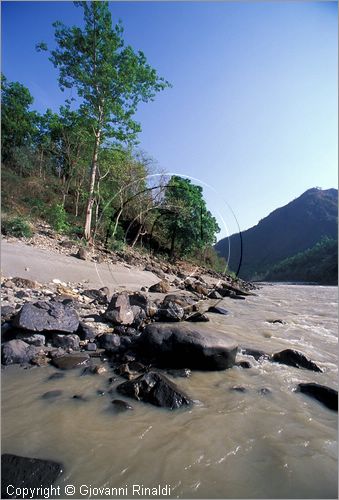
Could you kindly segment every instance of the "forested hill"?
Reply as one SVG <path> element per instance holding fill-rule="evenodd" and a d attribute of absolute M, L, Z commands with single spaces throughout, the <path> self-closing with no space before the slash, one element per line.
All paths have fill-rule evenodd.
<path fill-rule="evenodd" d="M 283 207 L 277 209 L 263 219 L 255 226 L 242 233 L 242 261 L 239 276 L 245 279 L 262 279 L 270 268 L 281 261 L 313 247 L 324 237 L 328 237 L 337 240 L 338 189 L 323 190 L 316 187 L 308 190 L 299 197 Z M 240 234 L 233 234 L 230 238 L 231 251 L 229 267 L 232 271 L 237 271 L 241 256 Z M 218 254 L 227 258 L 228 250 L 228 238 L 219 241 L 215 246 Z"/>

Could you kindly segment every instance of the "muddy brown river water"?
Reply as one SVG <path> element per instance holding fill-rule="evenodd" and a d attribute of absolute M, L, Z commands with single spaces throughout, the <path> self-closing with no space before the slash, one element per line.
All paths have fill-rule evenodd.
<path fill-rule="evenodd" d="M 225 299 L 221 304 L 230 311 L 229 316 L 209 315 L 213 325 L 243 346 L 255 348 L 271 353 L 287 348 L 293 348 L 302 352 L 322 368 L 323 374 L 263 361 L 255 361 L 253 357 L 239 355 L 238 359 L 249 360 L 253 368 L 245 369 L 237 367 L 222 372 L 193 372 L 189 379 L 179 378 L 174 381 L 196 401 L 190 410 L 168 411 L 130 400 L 135 410 L 116 414 L 110 401 L 119 395 L 98 395 L 97 390 L 107 390 L 110 373 L 99 376 L 81 376 L 78 370 L 67 372 L 62 380 L 48 380 L 49 375 L 58 371 L 52 367 L 24 369 L 12 366 L 2 371 L 2 452 L 60 461 L 64 466 L 64 473 L 55 485 L 60 487 L 60 498 L 73 498 L 65 494 L 65 485 L 74 485 L 74 498 L 115 498 L 116 489 L 120 488 L 120 498 L 142 498 L 142 487 L 167 487 L 168 495 L 154 495 L 159 497 L 184 498 L 337 498 L 337 414 L 305 395 L 293 391 L 299 382 L 316 382 L 337 389 L 337 287 L 283 285 L 264 285 L 255 297 L 248 297 L 245 301 Z M 42 394 L 53 389 L 63 390 L 62 395 L 54 400 L 41 399 Z M 72 399 L 73 394 L 82 394 L 88 401 Z M 266 320 L 283 319 L 285 324 L 271 324 Z M 229 390 L 234 386 L 245 387 L 245 392 Z M 133 485 L 141 488 L 133 493 Z"/>

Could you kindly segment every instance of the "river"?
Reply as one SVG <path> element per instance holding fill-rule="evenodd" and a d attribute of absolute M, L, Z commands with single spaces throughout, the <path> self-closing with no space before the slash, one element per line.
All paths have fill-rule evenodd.
<path fill-rule="evenodd" d="M 337 389 L 337 322 L 338 308 L 336 287 L 277 285 L 264 285 L 258 290 L 258 294 L 243 301 L 226 299 L 221 304 L 231 312 L 228 316 L 210 315 L 212 324 L 243 346 L 265 350 L 268 354 L 287 348 L 293 348 L 302 352 L 322 368 L 323 374 L 294 368 L 244 356 L 237 358 L 251 361 L 251 369 L 234 368 L 219 372 L 193 372 L 189 379 L 179 378 L 174 381 L 196 401 L 192 409 L 168 411 L 131 400 L 134 410 L 119 414 L 113 412 L 111 402 L 117 395 L 97 395 L 96 390 L 107 390 L 110 373 L 99 376 L 81 376 L 78 371 L 67 372 L 63 380 L 48 380 L 49 375 L 57 371 L 53 367 L 24 369 L 12 366 L 2 372 L 2 452 L 61 461 L 64 466 L 64 473 L 57 482 L 63 499 L 65 485 L 75 485 L 75 498 L 113 498 L 108 490 L 100 492 L 94 488 L 122 488 L 120 498 L 138 498 L 143 489 L 133 490 L 133 485 L 148 487 L 167 486 L 172 498 L 337 498 L 337 414 L 305 395 L 293 391 L 299 382 L 316 382 Z M 41 400 L 41 394 L 54 389 L 64 390 L 62 396 L 54 400 Z M 81 393 L 88 401 L 75 400 L 71 396 Z M 266 322 L 275 319 L 284 320 L 285 324 Z M 233 386 L 243 387 L 245 392 L 231 390 Z"/>

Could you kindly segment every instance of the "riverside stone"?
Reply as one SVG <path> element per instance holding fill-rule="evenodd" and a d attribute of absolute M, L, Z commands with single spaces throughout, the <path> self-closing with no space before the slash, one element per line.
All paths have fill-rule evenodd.
<path fill-rule="evenodd" d="M 125 401 L 118 399 L 114 399 L 112 402 L 116 411 L 122 412 L 123 411 L 133 410 L 135 408 Z"/>
<path fill-rule="evenodd" d="M 13 496 L 12 489 L 8 486 L 13 485 L 22 489 L 27 488 L 31 488 L 35 490 L 40 489 L 41 493 L 34 496 L 36 499 L 45 498 L 43 494 L 45 488 L 50 488 L 51 486 L 61 474 L 63 470 L 63 464 L 47 460 L 19 456 L 11 454 L 3 454 L 1 457 L 1 498 L 5 499 L 10 498 L 24 498 L 21 496 Z"/>
<path fill-rule="evenodd" d="M 75 332 L 78 328 L 79 324 L 79 320 L 77 312 L 71 307 L 60 302 L 56 301 L 44 302 L 46 301 L 39 301 L 35 303 L 26 303 L 15 317 L 13 321 L 14 325 L 25 330 L 36 331 L 57 331 L 71 333 Z"/>
<path fill-rule="evenodd" d="M 338 392 L 335 390 L 326 386 L 321 385 L 316 383 L 299 383 L 297 391 L 305 394 L 315 399 L 320 402 L 328 408 L 334 411 L 338 412 Z"/>
<path fill-rule="evenodd" d="M 147 326 L 138 339 L 137 345 L 143 356 L 150 358 L 158 365 L 170 368 L 188 368 L 206 370 L 221 370 L 232 367 L 235 363 L 235 359 L 238 347 L 234 342 L 229 340 L 224 334 L 218 333 L 204 325 L 204 327 L 189 323 L 181 323 L 177 325 L 166 323 L 154 323 Z"/>
<path fill-rule="evenodd" d="M 54 334 L 53 335 L 53 343 L 55 347 L 62 347 L 60 348 L 66 349 L 79 350 L 80 348 L 80 339 L 78 335 L 74 334 L 65 335 L 56 333 Z"/>
<path fill-rule="evenodd" d="M 169 292 L 170 288 L 170 286 L 168 282 L 164 280 L 160 281 L 160 282 L 153 285 L 149 288 L 149 292 L 156 293 L 165 293 Z"/>
<path fill-rule="evenodd" d="M 40 348 L 29 344 L 19 339 L 15 339 L 5 342 L 2 346 L 2 362 L 4 365 L 15 364 L 21 364 L 30 363 L 33 358 L 40 352 Z"/>
<path fill-rule="evenodd" d="M 162 303 L 162 305 L 158 308 L 157 315 L 157 319 L 161 321 L 180 321 L 184 318 L 185 312 L 183 308 L 178 304 L 175 302 L 171 301 L 167 301 Z"/>
<path fill-rule="evenodd" d="M 228 315 L 229 313 L 229 311 L 222 307 L 216 306 L 211 306 L 210 308 L 209 306 L 208 312 L 215 313 L 215 314 Z"/>
<path fill-rule="evenodd" d="M 310 360 L 303 354 L 299 352 L 292 349 L 287 349 L 280 352 L 276 353 L 272 356 L 272 361 L 282 364 L 284 364 L 298 368 L 303 368 L 317 372 L 323 372 L 314 362 Z"/>
<path fill-rule="evenodd" d="M 184 406 L 190 405 L 194 402 L 173 383 L 166 377 L 158 372 L 150 371 L 133 380 L 125 382 L 117 386 L 117 391 L 122 394 L 133 398 L 142 401 L 152 404 L 156 406 L 174 409 Z"/>
<path fill-rule="evenodd" d="M 109 320 L 116 324 L 128 325 L 132 324 L 134 320 L 134 315 L 130 303 L 128 295 L 125 293 L 113 296 L 109 305 L 105 313 L 105 317 Z"/>

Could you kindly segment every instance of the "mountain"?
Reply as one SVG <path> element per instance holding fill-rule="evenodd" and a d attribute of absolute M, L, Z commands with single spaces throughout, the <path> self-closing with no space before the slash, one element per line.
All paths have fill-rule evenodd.
<path fill-rule="evenodd" d="M 271 267 L 277 264 L 281 261 L 313 247 L 325 237 L 337 240 L 338 234 L 338 189 L 323 190 L 318 188 L 313 188 L 308 190 L 299 197 L 282 207 L 275 210 L 256 225 L 240 234 L 234 234 L 230 236 L 230 243 L 231 251 L 229 261 L 229 269 L 236 273 L 241 262 L 239 276 L 244 279 L 262 279 Z M 228 259 L 228 238 L 225 238 L 216 243 L 215 248 L 220 255 Z M 242 253 L 241 250 L 241 239 L 242 241 Z"/>

